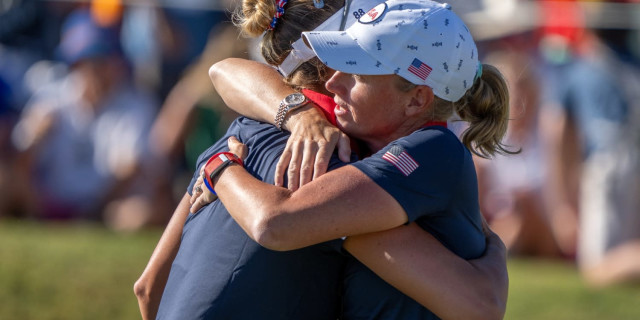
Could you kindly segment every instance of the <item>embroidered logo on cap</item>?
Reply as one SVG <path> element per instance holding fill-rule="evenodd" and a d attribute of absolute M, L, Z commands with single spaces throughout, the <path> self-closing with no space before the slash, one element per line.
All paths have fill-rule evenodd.
<path fill-rule="evenodd" d="M 432 70 L 433 69 L 415 57 L 413 61 L 411 64 L 408 68 L 408 71 L 419 77 L 420 79 L 424 80 L 428 77 Z"/>
<path fill-rule="evenodd" d="M 358 20 L 360 23 L 367 24 L 372 23 L 381 18 L 384 13 L 387 9 L 387 5 L 386 3 L 382 3 L 377 5 L 359 18 Z"/>

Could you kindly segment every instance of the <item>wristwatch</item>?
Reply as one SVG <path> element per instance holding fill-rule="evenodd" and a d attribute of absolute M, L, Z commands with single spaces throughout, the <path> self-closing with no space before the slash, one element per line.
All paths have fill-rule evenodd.
<path fill-rule="evenodd" d="M 243 160 L 233 153 L 229 152 L 221 152 L 214 155 L 209 159 L 205 165 L 203 173 L 202 173 L 205 186 L 214 194 L 216 194 L 213 188 L 213 181 L 217 175 L 221 173 L 221 171 L 229 165 L 234 162 L 243 167 Z"/>
<path fill-rule="evenodd" d="M 278 111 L 275 117 L 274 123 L 279 130 L 282 130 L 282 125 L 286 117 L 289 112 L 299 108 L 309 103 L 309 101 L 305 95 L 301 93 L 297 92 L 291 94 L 287 96 L 281 101 L 279 106 Z"/>

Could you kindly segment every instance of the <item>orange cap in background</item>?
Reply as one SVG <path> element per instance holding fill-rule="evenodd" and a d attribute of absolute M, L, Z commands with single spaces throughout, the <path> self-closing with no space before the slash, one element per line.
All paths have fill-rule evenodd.
<path fill-rule="evenodd" d="M 99 26 L 106 27 L 111 27 L 116 25 L 120 23 L 122 15 L 123 8 L 121 0 L 92 0 L 91 3 L 91 9 L 90 7 L 91 14 L 94 20 Z"/>

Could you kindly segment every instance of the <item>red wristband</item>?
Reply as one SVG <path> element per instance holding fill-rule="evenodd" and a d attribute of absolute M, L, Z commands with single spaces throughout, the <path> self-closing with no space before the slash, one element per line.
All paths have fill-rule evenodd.
<path fill-rule="evenodd" d="M 230 152 L 221 152 L 214 155 L 209 159 L 205 165 L 203 175 L 203 179 L 206 186 L 212 193 L 216 194 L 213 188 L 213 181 L 216 176 L 221 173 L 221 171 L 233 162 L 243 166 L 243 162 L 241 158 L 234 154 Z"/>

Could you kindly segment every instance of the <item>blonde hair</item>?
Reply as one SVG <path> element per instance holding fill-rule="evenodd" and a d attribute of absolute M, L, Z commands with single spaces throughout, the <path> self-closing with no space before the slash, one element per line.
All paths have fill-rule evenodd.
<path fill-rule="evenodd" d="M 511 151 L 502 141 L 507 131 L 509 116 L 509 93 L 507 84 L 503 76 L 497 68 L 488 64 L 482 64 L 482 76 L 475 81 L 473 86 L 468 90 L 462 98 L 454 103 L 454 107 L 461 119 L 469 123 L 469 127 L 464 132 L 462 136 L 462 143 L 479 157 L 488 158 L 497 154 L 518 154 L 520 150 Z"/>
<path fill-rule="evenodd" d="M 284 8 L 285 12 L 277 21 L 274 30 L 267 30 L 271 23 L 276 12 L 276 0 L 244 0 L 240 9 L 235 12 L 233 21 L 242 31 L 245 36 L 258 37 L 264 33 L 260 46 L 262 55 L 267 63 L 271 65 L 280 65 L 291 51 L 293 42 L 300 38 L 303 31 L 311 31 L 335 13 L 343 4 L 343 0 L 324 0 L 325 6 L 320 9 L 314 7 L 313 0 L 289 0 Z M 288 76 L 285 82 L 295 87 L 311 87 L 324 84 L 327 77 L 327 69 L 317 58 L 313 58 L 302 65 Z"/>
<path fill-rule="evenodd" d="M 509 116 L 509 93 L 507 83 L 498 69 L 491 65 L 483 64 L 483 71 L 481 77 L 475 80 L 473 85 L 462 98 L 455 102 L 447 101 L 436 96 L 429 111 L 431 120 L 445 121 L 451 117 L 455 110 L 461 119 L 469 123 L 469 127 L 462 133 L 462 142 L 473 154 L 488 159 L 496 154 L 518 154 L 520 150 L 511 151 L 502 141 L 507 131 Z M 402 80 L 398 88 L 404 91 L 411 90 L 415 85 L 405 79 L 401 78 Z"/>

